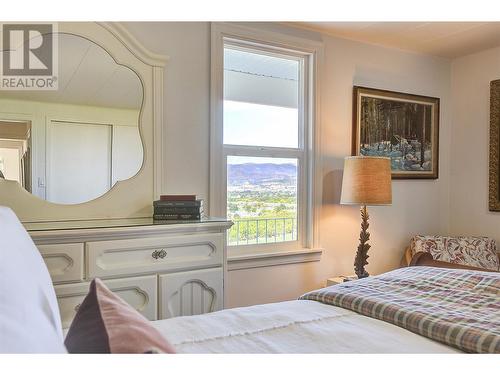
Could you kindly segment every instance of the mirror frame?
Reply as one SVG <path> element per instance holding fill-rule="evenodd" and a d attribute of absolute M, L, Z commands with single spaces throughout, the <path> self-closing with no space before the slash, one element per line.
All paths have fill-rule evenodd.
<path fill-rule="evenodd" d="M 0 205 L 11 207 L 22 222 L 32 222 L 95 219 L 151 217 L 152 213 L 152 201 L 158 198 L 165 187 L 163 132 L 163 105 L 164 67 L 169 57 L 149 52 L 119 23 L 67 22 L 57 23 L 58 33 L 71 34 L 88 39 L 100 46 L 109 53 L 116 63 L 128 67 L 138 75 L 143 87 L 143 102 L 139 117 L 139 128 L 143 149 L 143 165 L 136 175 L 126 180 L 117 182 L 108 192 L 93 200 L 81 204 L 65 205 L 48 202 L 26 191 L 17 181 L 0 180 Z"/>

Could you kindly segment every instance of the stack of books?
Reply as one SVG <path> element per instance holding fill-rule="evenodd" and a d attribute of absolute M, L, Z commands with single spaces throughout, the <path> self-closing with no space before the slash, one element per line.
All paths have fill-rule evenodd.
<path fill-rule="evenodd" d="M 197 199 L 195 195 L 162 195 L 159 200 L 153 202 L 154 208 L 153 220 L 200 220 L 203 216 L 203 200 Z"/>

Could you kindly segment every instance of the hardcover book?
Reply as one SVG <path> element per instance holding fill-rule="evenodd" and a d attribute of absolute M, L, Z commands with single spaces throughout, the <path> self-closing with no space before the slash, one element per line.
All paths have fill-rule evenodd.
<path fill-rule="evenodd" d="M 160 207 L 156 206 L 158 207 L 154 207 L 154 214 L 193 214 L 198 215 L 203 213 L 203 207 L 184 207 L 186 206 L 178 207 Z"/>
<path fill-rule="evenodd" d="M 196 199 L 196 195 L 161 195 L 160 197 L 160 201 L 195 201 Z"/>
<path fill-rule="evenodd" d="M 199 199 L 198 200 L 190 201 L 172 201 L 158 200 L 153 202 L 154 207 L 202 207 L 203 205 L 203 200 Z"/>
<path fill-rule="evenodd" d="M 153 220 L 199 220 L 201 219 L 201 215 L 199 214 L 157 214 L 153 215 Z"/>

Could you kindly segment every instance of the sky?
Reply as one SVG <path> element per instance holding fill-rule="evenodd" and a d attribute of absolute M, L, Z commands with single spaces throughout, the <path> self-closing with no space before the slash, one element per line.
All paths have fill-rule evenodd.
<path fill-rule="evenodd" d="M 281 147 L 287 147 L 294 148 L 298 147 L 298 112 L 297 108 L 280 107 L 258 104 L 225 100 L 224 103 L 224 144 Z"/>

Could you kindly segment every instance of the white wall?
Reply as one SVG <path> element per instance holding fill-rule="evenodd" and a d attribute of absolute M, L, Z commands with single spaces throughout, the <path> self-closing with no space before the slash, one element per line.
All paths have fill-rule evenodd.
<path fill-rule="evenodd" d="M 165 69 L 164 106 L 165 137 L 167 141 L 165 166 L 167 177 L 167 193 L 176 194 L 196 194 L 203 199 L 208 199 L 209 159 L 209 106 L 210 98 L 209 93 L 210 71 L 210 24 L 205 22 L 191 22 L 187 23 L 175 22 L 134 22 L 123 24 L 145 47 L 152 51 L 169 56 Z"/>
<path fill-rule="evenodd" d="M 452 83 L 453 125 L 451 159 L 451 196 L 450 231 L 455 234 L 492 236 L 500 244 L 500 234 L 499 227 L 500 213 L 488 212 L 488 177 L 489 129 L 490 81 L 500 79 L 500 48 L 494 48 L 457 59 L 452 62 Z"/>
<path fill-rule="evenodd" d="M 323 286 L 327 277 L 353 273 L 353 261 L 359 234 L 359 214 L 356 208 L 338 205 L 343 158 L 350 154 L 352 118 L 352 85 L 362 85 L 391 90 L 441 97 L 440 136 L 440 178 L 434 181 L 418 180 L 393 181 L 393 206 L 370 208 L 372 243 L 369 272 L 378 273 L 397 267 L 411 236 L 417 233 L 446 233 L 448 229 L 449 199 L 450 107 L 450 64 L 447 60 L 349 41 L 277 25 L 263 25 L 258 26 L 298 36 L 324 40 L 325 46 L 324 70 L 321 77 L 322 154 L 323 160 L 323 209 L 320 230 L 322 246 L 325 250 L 320 262 L 233 271 L 229 272 L 228 289 L 229 307 L 297 298 L 302 292 Z M 167 193 L 194 193 L 203 198 L 208 198 L 209 120 L 210 28 L 208 23 L 126 23 L 125 25 L 148 49 L 171 56 L 165 74 L 165 110 L 167 153 Z"/>
<path fill-rule="evenodd" d="M 450 68 L 449 61 L 432 57 L 414 54 L 328 37 L 325 41 L 326 51 L 325 76 L 322 94 L 323 143 L 324 197 L 324 208 L 321 233 L 323 246 L 331 253 L 330 274 L 341 274 L 351 270 L 359 229 L 359 214 L 356 208 L 338 205 L 341 183 L 341 172 L 344 156 L 349 155 L 351 146 L 352 102 L 352 85 L 358 85 L 439 97 L 441 99 L 439 161 L 440 172 L 438 180 L 393 180 L 393 204 L 389 207 L 370 207 L 371 221 L 372 247 L 369 272 L 378 273 L 397 267 L 404 249 L 412 235 L 420 233 L 446 233 L 449 207 L 448 193 L 449 183 L 450 115 Z"/>

